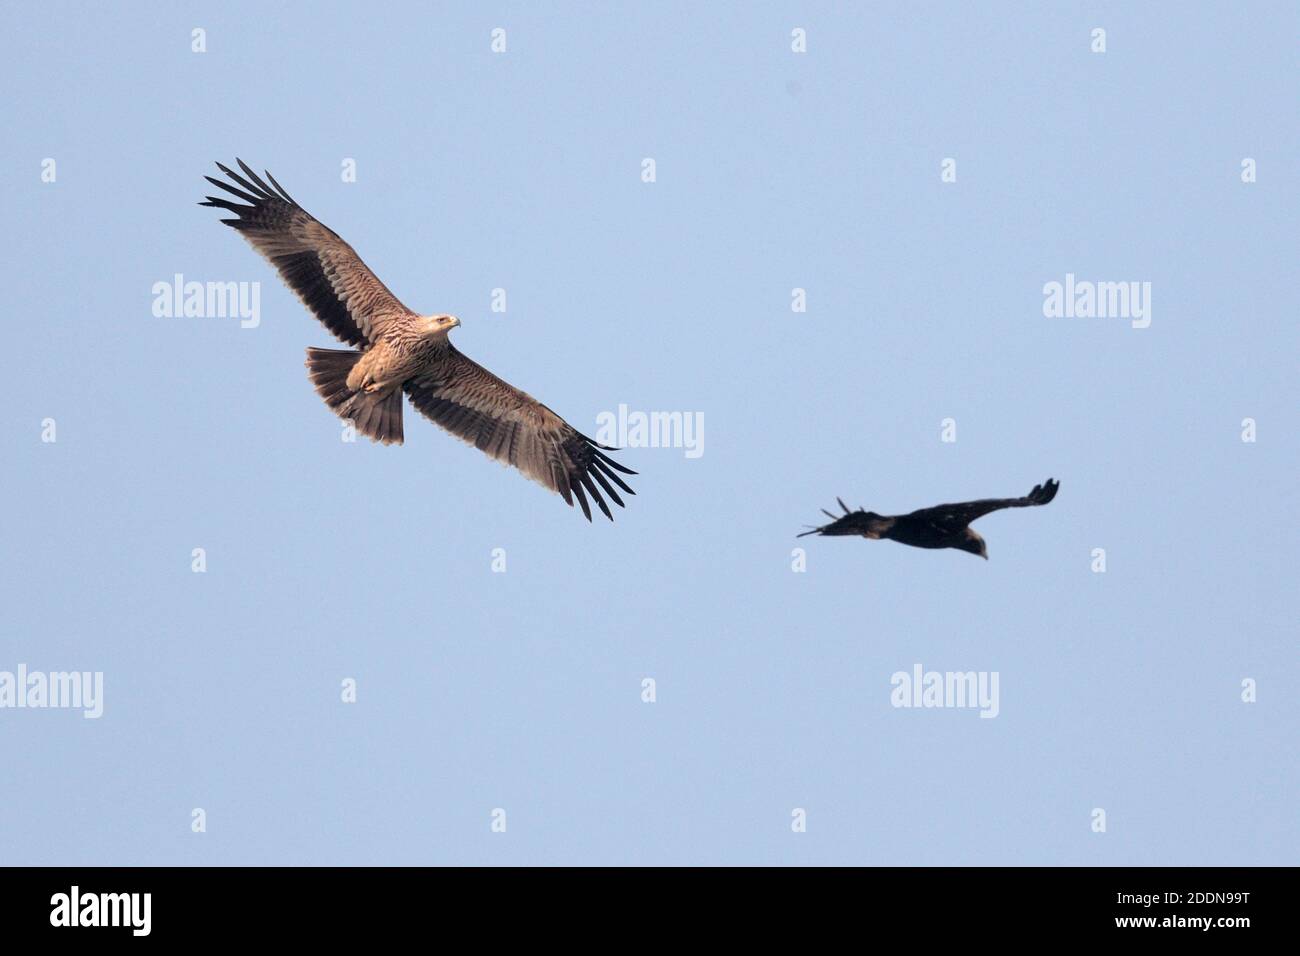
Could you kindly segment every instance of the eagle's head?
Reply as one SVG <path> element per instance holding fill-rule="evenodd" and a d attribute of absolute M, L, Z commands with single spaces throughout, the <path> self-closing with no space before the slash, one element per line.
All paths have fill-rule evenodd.
<path fill-rule="evenodd" d="M 439 314 L 425 317 L 427 335 L 444 335 L 461 324 L 460 320 L 455 316 L 447 314 Z"/>
<path fill-rule="evenodd" d="M 981 557 L 987 560 L 988 558 L 986 543 L 980 535 L 968 527 L 966 528 L 964 537 L 954 546 L 962 550 Z"/>

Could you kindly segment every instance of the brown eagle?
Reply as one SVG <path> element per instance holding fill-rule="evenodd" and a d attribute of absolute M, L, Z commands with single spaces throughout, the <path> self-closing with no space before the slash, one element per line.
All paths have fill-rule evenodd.
<path fill-rule="evenodd" d="M 333 411 L 375 442 L 402 444 L 402 394 L 407 394 L 416 410 L 447 431 L 561 496 L 572 508 L 574 496 L 590 522 L 589 494 L 608 519 L 613 516 L 600 491 L 622 508 L 623 502 L 613 486 L 635 494 L 617 473 L 636 474 L 602 452 L 616 450 L 585 437 L 535 398 L 503 381 L 458 351 L 447 336 L 461 321 L 450 314 L 420 315 L 400 303 L 345 241 L 299 206 L 268 172 L 265 181 L 240 159 L 243 177 L 219 162 L 217 166 L 235 185 L 205 175 L 206 180 L 247 205 L 209 195 L 200 205 L 230 210 L 238 217 L 220 221 L 234 228 L 279 271 L 280 276 L 331 333 L 353 349 L 308 348 L 306 366 L 317 391 Z"/>
<path fill-rule="evenodd" d="M 1045 484 L 1035 486 L 1025 497 L 1004 499 L 987 499 L 935 506 L 896 516 L 883 516 L 860 509 L 851 512 L 841 499 L 836 498 L 845 513 L 838 517 L 824 510 L 832 522 L 803 533 L 797 537 L 815 534 L 830 536 L 860 536 L 870 539 L 886 539 L 917 547 L 932 549 L 956 548 L 988 559 L 985 540 L 968 526 L 971 522 L 989 513 L 1000 509 L 1044 505 L 1054 500 L 1060 483 L 1049 478 Z"/>

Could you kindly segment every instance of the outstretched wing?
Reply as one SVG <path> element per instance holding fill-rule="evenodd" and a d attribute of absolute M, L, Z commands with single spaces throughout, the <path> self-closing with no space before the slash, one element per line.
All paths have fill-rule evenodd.
<path fill-rule="evenodd" d="M 801 533 L 796 537 L 801 537 L 816 534 L 828 536 L 860 536 L 871 539 L 879 539 L 893 523 L 891 519 L 860 509 L 852 512 L 841 498 L 836 498 L 844 513 L 838 517 L 822 508 L 824 514 L 833 520 L 827 524 Z"/>
<path fill-rule="evenodd" d="M 523 474 L 562 496 L 571 507 L 575 496 L 589 522 L 592 516 L 586 497 L 589 493 L 606 517 L 613 516 L 601 493 L 601 489 L 620 507 L 625 506 L 612 484 L 629 494 L 635 494 L 617 473 L 636 474 L 602 453 L 611 449 L 582 435 L 539 401 L 495 376 L 448 344 L 442 355 L 416 377 L 403 384 L 413 406 L 433 422 L 492 457 L 519 469 Z"/>
<path fill-rule="evenodd" d="M 207 176 L 207 181 L 249 204 L 243 206 L 223 197 L 208 196 L 200 205 L 213 206 L 234 212 L 238 218 L 220 220 L 238 230 L 250 244 L 277 269 L 282 278 L 332 334 L 347 344 L 363 349 L 387 321 L 413 315 L 370 270 L 351 247 L 336 234 L 301 208 L 267 172 L 271 186 L 258 177 L 241 159 L 236 161 L 248 178 L 244 178 L 219 162 L 217 166 L 238 186 Z"/>
<path fill-rule="evenodd" d="M 1053 500 L 1059 487 L 1059 482 L 1049 478 L 1045 484 L 1035 486 L 1029 494 L 1020 498 L 998 499 L 985 499 L 968 502 L 941 505 L 912 512 L 908 517 L 931 522 L 938 525 L 961 527 L 993 511 L 1002 509 L 1044 505 Z"/>

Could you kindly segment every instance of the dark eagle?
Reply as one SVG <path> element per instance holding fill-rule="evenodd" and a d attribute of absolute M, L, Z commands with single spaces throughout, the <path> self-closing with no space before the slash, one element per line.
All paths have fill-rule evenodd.
<path fill-rule="evenodd" d="M 886 539 L 917 547 L 932 549 L 956 548 L 988 559 L 985 540 L 968 526 L 971 522 L 991 512 L 1002 509 L 1044 505 L 1054 500 L 1060 483 L 1049 478 L 1044 485 L 1036 485 L 1028 495 L 1018 498 L 981 500 L 936 506 L 897 516 L 883 516 L 860 509 L 851 512 L 841 499 L 836 499 L 845 512 L 838 517 L 823 509 L 823 513 L 833 520 L 829 523 L 798 535 L 861 536 L 870 539 Z"/>
<path fill-rule="evenodd" d="M 235 217 L 220 220 L 236 230 L 279 271 L 281 278 L 334 336 L 353 348 L 345 350 L 308 348 L 306 365 L 314 386 L 329 408 L 375 442 L 402 444 L 403 393 L 417 411 L 452 434 L 560 495 L 572 508 L 574 497 L 590 522 L 588 494 L 611 521 L 613 516 L 601 492 L 622 508 L 623 502 L 615 488 L 635 494 L 617 473 L 636 474 L 603 453 L 613 450 L 586 437 L 533 397 L 502 380 L 461 353 L 449 342 L 448 333 L 461 322 L 447 314 L 421 315 L 401 304 L 346 242 L 300 207 L 268 172 L 265 181 L 240 159 L 244 177 L 218 162 L 217 166 L 235 185 L 207 176 L 209 182 L 242 202 L 209 195 L 202 204 L 235 213 Z"/>

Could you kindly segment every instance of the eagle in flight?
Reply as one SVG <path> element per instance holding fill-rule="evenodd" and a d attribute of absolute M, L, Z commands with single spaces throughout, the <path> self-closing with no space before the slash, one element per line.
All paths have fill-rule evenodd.
<path fill-rule="evenodd" d="M 243 202 L 208 195 L 200 205 L 218 207 L 236 215 L 220 221 L 238 230 L 333 335 L 352 349 L 308 348 L 306 366 L 317 392 L 334 412 L 375 442 L 403 443 L 402 396 L 405 392 L 416 410 L 447 431 L 561 496 L 571 508 L 575 497 L 588 521 L 592 520 L 587 495 L 611 521 L 613 516 L 601 492 L 622 508 L 623 502 L 614 486 L 629 494 L 635 494 L 618 473 L 636 474 L 603 453 L 615 450 L 586 437 L 533 397 L 503 381 L 461 353 L 449 342 L 448 333 L 461 322 L 453 315 L 419 315 L 402 304 L 338 235 L 301 208 L 268 172 L 265 181 L 240 159 L 244 177 L 219 162 L 217 166 L 234 184 L 205 175 L 208 182 Z"/>
<path fill-rule="evenodd" d="M 824 510 L 831 522 L 798 535 L 861 536 L 870 539 L 886 539 L 917 547 L 932 549 L 956 548 L 988 559 L 986 544 L 983 538 L 968 526 L 971 522 L 991 512 L 1002 509 L 1044 505 L 1054 500 L 1060 483 L 1049 478 L 1045 484 L 1035 486 L 1025 497 L 1004 499 L 985 499 L 921 509 L 905 515 L 883 516 L 860 509 L 851 512 L 841 499 L 837 499 L 844 513 L 838 517 Z"/>

